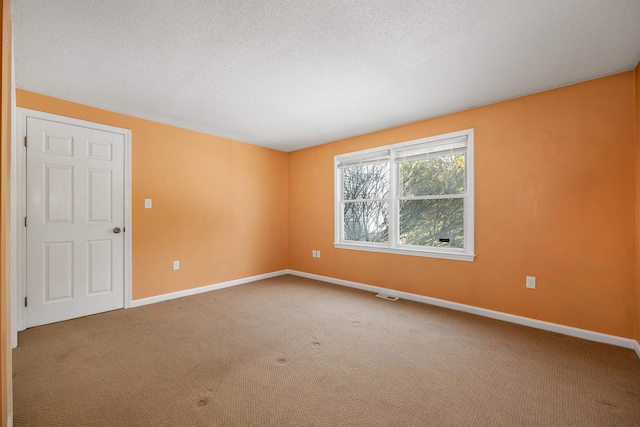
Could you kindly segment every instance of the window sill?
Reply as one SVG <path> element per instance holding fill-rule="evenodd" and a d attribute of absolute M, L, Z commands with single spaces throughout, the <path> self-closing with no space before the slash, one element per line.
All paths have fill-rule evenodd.
<path fill-rule="evenodd" d="M 394 254 L 434 258 L 472 262 L 474 261 L 475 255 L 470 254 L 447 252 L 440 252 L 425 250 L 417 250 L 394 248 L 379 246 L 373 246 L 354 244 L 338 243 L 334 243 L 334 247 L 338 249 L 343 249 L 365 251 Z"/>

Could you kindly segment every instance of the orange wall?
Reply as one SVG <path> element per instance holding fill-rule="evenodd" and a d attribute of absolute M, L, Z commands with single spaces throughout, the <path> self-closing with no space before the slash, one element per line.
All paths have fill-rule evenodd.
<path fill-rule="evenodd" d="M 636 93 L 634 71 L 608 77 L 287 154 L 18 90 L 17 99 L 19 106 L 132 129 L 133 139 L 133 299 L 137 299 L 287 268 L 390 288 L 625 337 L 634 337 L 640 328 L 636 283 L 635 219 Z M 333 155 L 475 127 L 476 159 L 476 259 L 474 263 L 333 249 Z M 538 276 L 538 289 L 531 291 L 524 288 L 524 275 Z M 143 210 L 143 198 L 153 198 L 154 209 Z M 171 261 L 181 260 L 181 271 L 171 271 Z M 311 249 L 321 249 L 322 258 L 311 258 Z"/>
<path fill-rule="evenodd" d="M 640 342 L 640 61 L 635 70 L 635 90 L 636 112 L 636 152 L 637 158 L 636 169 L 636 192 L 637 204 L 636 215 L 638 216 L 636 224 L 636 234 L 637 238 L 636 259 L 638 271 L 637 270 L 636 285 L 636 322 L 635 337 L 638 342 Z"/>
<path fill-rule="evenodd" d="M 0 70 L 1 78 L 0 125 L 0 426 L 4 427 L 8 425 L 8 419 L 12 413 L 12 373 L 12 369 L 10 345 L 10 309 L 11 305 L 10 292 L 10 224 L 10 167 L 11 125 L 11 26 L 9 0 L 3 0 L 0 10 L 2 56 Z"/>
<path fill-rule="evenodd" d="M 633 71 L 591 81 L 291 153 L 289 161 L 289 268 L 301 271 L 409 292 L 624 337 L 634 337 L 635 239 L 635 104 Z M 475 225 L 476 261 L 468 262 L 334 249 L 334 195 L 333 155 L 475 127 Z M 525 290 L 525 275 L 537 276 L 537 290 Z M 311 258 L 311 249 L 321 249 L 321 258 Z"/>
<path fill-rule="evenodd" d="M 281 152 L 94 108 L 21 90 L 17 90 L 18 106 L 125 128 L 132 130 L 133 299 L 138 299 L 280 270 L 287 268 L 288 196 L 288 155 Z M 153 209 L 144 209 L 144 198 L 153 199 Z M 180 270 L 172 271 L 172 260 L 180 260 Z"/>

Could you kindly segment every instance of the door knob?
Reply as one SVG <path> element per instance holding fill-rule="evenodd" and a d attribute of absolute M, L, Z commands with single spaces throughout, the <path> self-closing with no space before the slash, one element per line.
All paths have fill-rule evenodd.
<path fill-rule="evenodd" d="M 115 227 L 113 230 L 114 233 L 117 234 L 121 232 L 121 229 L 119 227 Z"/>

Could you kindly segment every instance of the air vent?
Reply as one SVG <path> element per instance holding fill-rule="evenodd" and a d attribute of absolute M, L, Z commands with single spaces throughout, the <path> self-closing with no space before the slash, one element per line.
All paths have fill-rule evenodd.
<path fill-rule="evenodd" d="M 386 294 L 379 293 L 375 295 L 376 297 L 392 301 L 395 301 L 399 299 L 400 298 L 396 297 Z"/>

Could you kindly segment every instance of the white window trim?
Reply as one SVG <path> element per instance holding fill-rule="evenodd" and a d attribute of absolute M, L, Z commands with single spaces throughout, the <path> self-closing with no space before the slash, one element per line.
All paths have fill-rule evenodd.
<path fill-rule="evenodd" d="M 466 130 L 424 138 L 376 148 L 338 155 L 334 157 L 334 234 L 334 247 L 340 249 L 366 251 L 436 258 L 471 262 L 475 259 L 474 243 L 474 128 Z M 397 166 L 394 150 L 411 145 L 428 143 L 463 136 L 467 137 L 465 174 L 466 172 L 466 192 L 464 196 L 465 205 L 464 216 L 464 249 L 422 247 L 399 244 L 396 213 L 398 209 L 394 206 L 390 206 L 389 213 L 389 243 L 360 242 L 348 241 L 343 240 L 342 178 L 338 164 L 344 160 L 372 155 L 378 152 L 386 151 L 390 153 L 390 195 L 389 199 L 391 204 L 398 203 L 397 196 Z"/>

